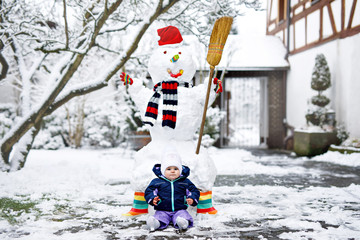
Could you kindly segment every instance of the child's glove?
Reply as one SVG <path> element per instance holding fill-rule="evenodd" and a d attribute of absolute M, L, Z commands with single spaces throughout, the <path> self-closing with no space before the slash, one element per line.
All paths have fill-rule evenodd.
<path fill-rule="evenodd" d="M 216 84 L 216 88 L 215 89 L 216 93 L 223 92 L 222 83 L 222 81 L 217 78 L 214 78 L 213 83 Z"/>
<path fill-rule="evenodd" d="M 157 196 L 153 199 L 153 203 L 156 207 L 160 201 L 160 200 L 159 196 Z"/>
<path fill-rule="evenodd" d="M 133 81 L 131 77 L 127 74 L 123 72 L 122 72 L 120 76 L 120 80 L 124 82 L 124 85 L 132 85 L 133 83 Z"/>

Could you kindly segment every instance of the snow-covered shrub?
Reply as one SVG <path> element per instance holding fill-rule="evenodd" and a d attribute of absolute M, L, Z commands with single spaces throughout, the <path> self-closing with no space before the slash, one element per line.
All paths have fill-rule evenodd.
<path fill-rule="evenodd" d="M 360 148 L 360 138 L 353 138 L 351 137 L 347 139 L 340 145 L 348 147 Z"/>
<path fill-rule="evenodd" d="M 15 109 L 14 105 L 10 104 L 0 104 L 0 138 L 3 138 L 6 133 L 8 132 L 15 121 L 16 118 Z"/>
<path fill-rule="evenodd" d="M 124 99 L 127 104 L 127 105 L 129 108 L 129 114 L 126 118 L 127 127 L 127 131 L 130 133 L 139 131 L 143 131 L 142 127 L 143 127 L 142 119 L 141 118 L 141 114 L 128 92 L 126 91 L 127 94 L 124 95 Z"/>
<path fill-rule="evenodd" d="M 35 149 L 43 149 L 54 150 L 59 149 L 65 147 L 64 140 L 60 134 L 58 135 L 52 136 L 50 132 L 48 131 L 40 131 L 38 135 L 36 137 L 32 147 Z"/>
<path fill-rule="evenodd" d="M 224 117 L 227 114 L 223 112 L 217 107 L 212 107 L 207 110 L 207 113 L 205 122 L 203 135 L 201 143 L 204 146 L 208 147 L 212 145 L 219 139 L 220 135 L 220 122 Z M 198 133 L 197 132 L 196 137 L 198 137 Z"/>
<path fill-rule="evenodd" d="M 106 148 L 119 146 L 120 143 L 124 141 L 125 137 L 125 131 L 128 127 L 126 120 L 128 115 L 127 112 L 128 106 L 119 104 L 113 101 L 107 101 L 100 104 L 94 104 L 88 105 L 85 109 L 84 134 L 84 141 L 86 145 L 91 146 L 102 147 Z"/>
<path fill-rule="evenodd" d="M 349 136 L 349 132 L 347 132 L 344 124 L 338 124 L 336 128 L 337 138 L 338 138 L 340 143 L 344 142 Z"/>
<path fill-rule="evenodd" d="M 67 125 L 66 116 L 66 112 L 62 109 L 58 109 L 60 110 L 55 111 L 52 115 L 45 117 L 42 124 L 41 129 L 35 139 L 32 147 L 35 149 L 45 149 L 54 150 L 62 148 L 68 145 L 67 144 L 64 137 L 67 133 L 65 129 Z"/>
<path fill-rule="evenodd" d="M 83 110 L 84 117 L 83 122 L 83 129 L 81 142 L 81 146 L 106 148 L 119 146 L 124 140 L 125 131 L 128 127 L 126 121 L 129 109 L 126 104 L 120 104 L 110 100 L 99 103 L 86 103 Z M 58 149 L 67 146 L 78 147 L 74 145 L 73 136 L 78 124 L 78 120 L 76 107 L 70 105 L 65 108 L 61 108 L 54 112 L 52 115 L 45 118 L 42 128 L 40 132 L 34 141 L 33 148 Z"/>
<path fill-rule="evenodd" d="M 319 126 L 323 126 L 326 120 L 326 115 L 327 109 L 324 107 L 330 103 L 330 99 L 321 93 L 331 86 L 331 76 L 329 68 L 324 54 L 318 54 L 315 59 L 315 65 L 313 69 L 312 75 L 311 86 L 312 89 L 318 92 L 318 94 L 311 98 L 311 102 L 315 107 L 309 109 L 306 115 L 306 119 L 308 123 L 310 122 L 314 125 Z"/>

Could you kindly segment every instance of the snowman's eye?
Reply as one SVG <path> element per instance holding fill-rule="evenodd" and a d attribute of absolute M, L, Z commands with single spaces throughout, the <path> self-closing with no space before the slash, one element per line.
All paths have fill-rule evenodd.
<path fill-rule="evenodd" d="M 181 54 L 181 52 L 178 53 Z"/>
<path fill-rule="evenodd" d="M 164 54 L 168 53 L 166 52 L 168 51 L 164 51 Z"/>

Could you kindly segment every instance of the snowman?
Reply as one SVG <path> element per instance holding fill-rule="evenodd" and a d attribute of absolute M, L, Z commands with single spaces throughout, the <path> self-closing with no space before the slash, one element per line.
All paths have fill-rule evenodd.
<path fill-rule="evenodd" d="M 200 125 L 204 104 L 207 83 L 192 87 L 191 83 L 196 70 L 190 50 L 183 43 L 183 39 L 178 29 L 172 25 L 157 30 L 160 39 L 158 43 L 159 47 L 154 51 L 149 60 L 148 69 L 154 85 L 154 89 L 145 88 L 140 81 L 133 81 L 128 74 L 122 73 L 120 77 L 124 84 L 130 84 L 129 93 L 140 111 L 143 122 L 150 132 L 152 141 L 134 154 L 135 162 L 132 172 L 131 186 L 134 191 L 134 201 L 131 210 L 124 216 L 133 216 L 148 213 L 148 205 L 144 198 L 144 192 L 147 186 L 154 177 L 152 170 L 154 164 L 160 163 L 164 149 L 173 149 L 180 155 L 183 164 L 192 169 L 189 178 L 198 188 L 201 194 L 196 213 L 203 213 L 216 214 L 217 210 L 212 206 L 212 189 L 216 176 L 216 168 L 206 149 L 201 147 L 199 154 L 195 154 L 196 146 L 193 137 Z M 217 93 L 222 90 L 221 81 L 215 78 L 213 82 L 217 91 L 211 91 L 209 104 L 213 102 Z"/>

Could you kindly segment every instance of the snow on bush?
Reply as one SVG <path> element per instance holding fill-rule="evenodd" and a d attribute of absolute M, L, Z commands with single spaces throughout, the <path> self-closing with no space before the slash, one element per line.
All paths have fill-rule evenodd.
<path fill-rule="evenodd" d="M 347 139 L 342 143 L 342 146 L 349 147 L 360 148 L 360 139 L 358 138 L 351 137 Z"/>
<path fill-rule="evenodd" d="M 96 147 L 106 148 L 119 146 L 124 140 L 125 136 L 125 131 L 128 127 L 126 121 L 128 109 L 126 105 L 121 105 L 114 101 L 110 100 L 99 103 L 93 103 L 85 104 L 83 109 L 79 110 L 78 106 L 68 106 L 67 109 L 61 108 L 56 111 L 50 116 L 46 117 L 42 129 L 36 138 L 34 142 L 33 148 L 40 149 L 58 149 L 66 146 L 79 147 L 74 145 L 74 137 L 77 130 L 81 133 L 81 147 Z M 82 122 L 79 122 L 79 111 L 81 111 L 84 115 Z"/>
<path fill-rule="evenodd" d="M 227 113 L 220 111 L 219 107 L 212 107 L 207 110 L 207 114 L 205 122 L 204 131 L 201 144 L 206 147 L 212 146 L 219 138 L 220 136 L 220 122 L 224 117 Z M 196 140 L 198 137 L 198 133 L 196 133 Z"/>
<path fill-rule="evenodd" d="M 127 114 L 127 106 L 123 106 L 113 101 L 106 101 L 105 103 L 88 106 L 86 109 L 86 119 L 84 125 L 85 132 L 84 135 L 84 141 L 85 145 L 92 146 L 107 148 L 110 147 L 116 147 L 125 140 L 125 132 L 128 127 L 126 120 L 128 116 Z"/>
<path fill-rule="evenodd" d="M 8 132 L 15 121 L 16 119 L 15 109 L 14 105 L 10 104 L 1 104 L 0 107 L 0 138 L 3 138 L 6 133 Z"/>

